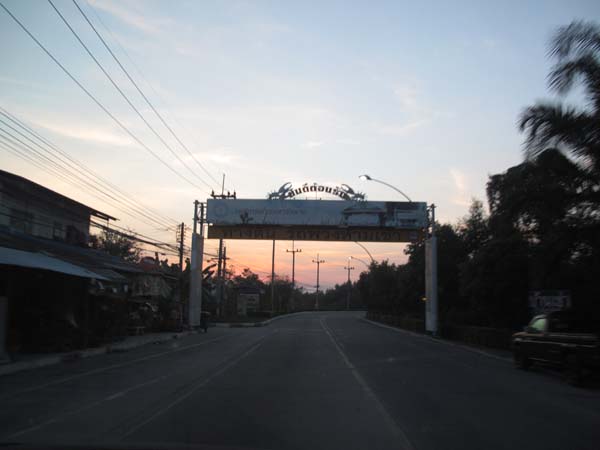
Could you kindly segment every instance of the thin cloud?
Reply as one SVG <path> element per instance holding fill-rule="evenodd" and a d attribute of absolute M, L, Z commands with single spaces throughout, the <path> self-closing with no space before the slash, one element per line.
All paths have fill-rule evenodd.
<path fill-rule="evenodd" d="M 4 76 L 0 76 L 0 84 L 9 84 L 26 88 L 31 89 L 39 89 L 37 90 L 47 89 L 47 87 L 40 83 L 19 79 Z"/>
<path fill-rule="evenodd" d="M 452 200 L 453 203 L 459 206 L 470 206 L 470 196 L 468 195 L 467 188 L 466 176 L 462 172 L 457 169 L 452 168 L 449 171 L 451 177 L 456 191 L 456 193 Z"/>
<path fill-rule="evenodd" d="M 499 43 L 496 39 L 490 38 L 486 38 L 482 39 L 481 44 L 485 49 L 492 50 L 496 49 L 498 47 Z"/>
<path fill-rule="evenodd" d="M 359 141 L 354 139 L 348 138 L 340 138 L 342 139 L 338 139 L 335 141 L 337 144 L 346 145 L 359 145 L 362 143 Z"/>
<path fill-rule="evenodd" d="M 71 124 L 67 125 L 63 125 L 49 122 L 34 121 L 35 125 L 46 129 L 52 132 L 66 137 L 90 142 L 127 147 L 135 146 L 135 143 L 128 137 L 104 128 L 81 126 Z"/>
<path fill-rule="evenodd" d="M 217 149 L 212 149 L 205 152 L 200 152 L 194 153 L 194 157 L 199 160 L 202 161 L 208 160 L 219 165 L 232 166 L 237 166 L 240 159 L 239 155 L 234 154 L 227 151 L 227 149 L 221 148 L 215 148 Z M 187 159 L 192 159 L 191 157 L 187 157 Z"/>
<path fill-rule="evenodd" d="M 324 145 L 324 142 L 320 141 L 310 141 L 305 144 L 305 147 L 311 149 L 318 148 Z"/>
<path fill-rule="evenodd" d="M 417 108 L 418 104 L 417 98 L 418 94 L 417 90 L 414 86 L 410 85 L 396 85 L 391 89 L 394 95 L 403 108 L 412 112 Z"/>
<path fill-rule="evenodd" d="M 148 19 L 141 14 L 130 9 L 124 8 L 122 2 L 114 2 L 110 0 L 94 0 L 90 5 L 112 15 L 113 16 L 124 23 L 146 33 L 153 34 L 157 34 L 161 32 L 161 26 L 170 23 L 171 21 L 162 19 L 160 20 L 154 20 Z"/>
<path fill-rule="evenodd" d="M 392 124 L 380 124 L 375 126 L 375 131 L 381 134 L 391 135 L 402 136 L 409 134 L 418 128 L 424 125 L 429 122 L 429 119 L 420 119 L 410 122 L 406 123 Z"/>

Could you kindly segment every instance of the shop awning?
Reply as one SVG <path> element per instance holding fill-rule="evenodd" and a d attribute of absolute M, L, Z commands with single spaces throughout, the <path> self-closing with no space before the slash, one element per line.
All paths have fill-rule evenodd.
<path fill-rule="evenodd" d="M 37 252 L 28 252 L 11 248 L 4 247 L 0 247 L 0 265 L 4 265 L 45 270 L 61 273 L 74 276 L 108 281 L 109 279 L 102 275 L 91 271 L 83 267 Z"/>

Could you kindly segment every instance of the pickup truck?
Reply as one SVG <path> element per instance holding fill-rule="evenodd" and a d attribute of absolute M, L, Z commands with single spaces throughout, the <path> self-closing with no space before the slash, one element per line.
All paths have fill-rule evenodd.
<path fill-rule="evenodd" d="M 574 385 L 580 385 L 588 372 L 600 369 L 600 327 L 598 323 L 565 311 L 538 315 L 534 317 L 522 332 L 515 333 L 512 337 L 512 348 L 515 364 L 518 368 L 528 369 L 533 362 L 554 366 L 562 369 L 567 382 Z"/>

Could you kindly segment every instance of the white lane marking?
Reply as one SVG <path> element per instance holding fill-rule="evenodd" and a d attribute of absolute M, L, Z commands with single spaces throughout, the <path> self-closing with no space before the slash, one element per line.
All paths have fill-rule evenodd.
<path fill-rule="evenodd" d="M 26 429 L 21 430 L 8 436 L 7 439 L 14 438 L 40 429 L 46 426 L 59 422 L 68 417 L 91 409 L 105 402 L 110 401 L 123 396 L 130 392 L 153 384 L 167 378 L 168 376 L 164 375 L 142 383 L 138 384 L 119 392 L 71 411 L 61 414 L 37 425 Z"/>
<path fill-rule="evenodd" d="M 197 347 L 224 339 L 232 335 L 228 334 L 223 336 L 187 346 L 175 349 L 157 353 L 133 360 L 118 364 L 102 367 L 68 377 L 63 378 L 11 393 L 0 398 L 0 400 L 43 389 L 47 387 L 63 383 L 87 376 L 103 372 L 117 368 L 125 367 L 140 362 L 160 357 L 165 355 L 179 352 Z"/>
<path fill-rule="evenodd" d="M 259 341 L 239 356 L 235 358 L 225 365 L 220 369 L 198 383 L 187 392 L 178 397 L 166 406 L 158 410 L 147 419 L 136 425 L 130 429 L 126 433 L 121 436 L 119 440 L 122 440 L 134 433 L 161 415 L 167 412 L 174 407 L 188 398 L 198 390 L 206 385 L 211 381 L 225 372 L 237 364 L 252 353 L 261 346 L 272 333 L 270 333 L 259 339 Z"/>
<path fill-rule="evenodd" d="M 391 326 L 374 321 L 364 318 L 360 319 L 373 325 L 388 329 L 397 332 L 411 335 L 411 336 L 427 340 L 430 342 L 442 345 L 446 345 L 458 348 L 499 360 L 505 362 L 510 362 L 512 361 L 510 357 L 505 357 L 497 355 L 465 345 L 459 344 L 442 339 L 436 339 L 424 334 L 417 333 L 400 328 Z"/>
<path fill-rule="evenodd" d="M 394 419 L 388 412 L 372 390 L 342 349 L 330 330 L 325 321 L 325 317 L 321 317 L 320 322 L 323 329 L 329 337 L 345 364 L 349 369 L 365 393 L 374 403 L 376 408 L 393 435 L 399 440 L 403 448 L 409 450 L 414 450 L 414 448 L 407 436 Z"/>

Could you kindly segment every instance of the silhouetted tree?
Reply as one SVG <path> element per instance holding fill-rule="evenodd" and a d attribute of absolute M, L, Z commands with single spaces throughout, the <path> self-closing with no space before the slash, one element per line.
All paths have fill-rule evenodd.
<path fill-rule="evenodd" d="M 124 234 L 119 232 L 108 230 L 103 230 L 100 235 L 90 236 L 90 247 L 96 249 L 105 251 L 111 255 L 119 257 L 127 261 L 134 262 L 138 262 L 140 259 L 140 250 L 136 245 L 135 241 Z"/>
<path fill-rule="evenodd" d="M 557 147 L 565 150 L 582 161 L 583 165 L 599 175 L 600 173 L 600 28 L 596 23 L 577 21 L 558 30 L 551 43 L 550 54 L 558 61 L 549 74 L 549 88 L 562 96 L 571 91 L 577 81 L 580 81 L 588 101 L 588 108 L 578 108 L 555 102 L 540 102 L 526 109 L 520 116 L 520 129 L 526 132 L 526 146 L 528 156 L 536 156 L 549 147 Z"/>

